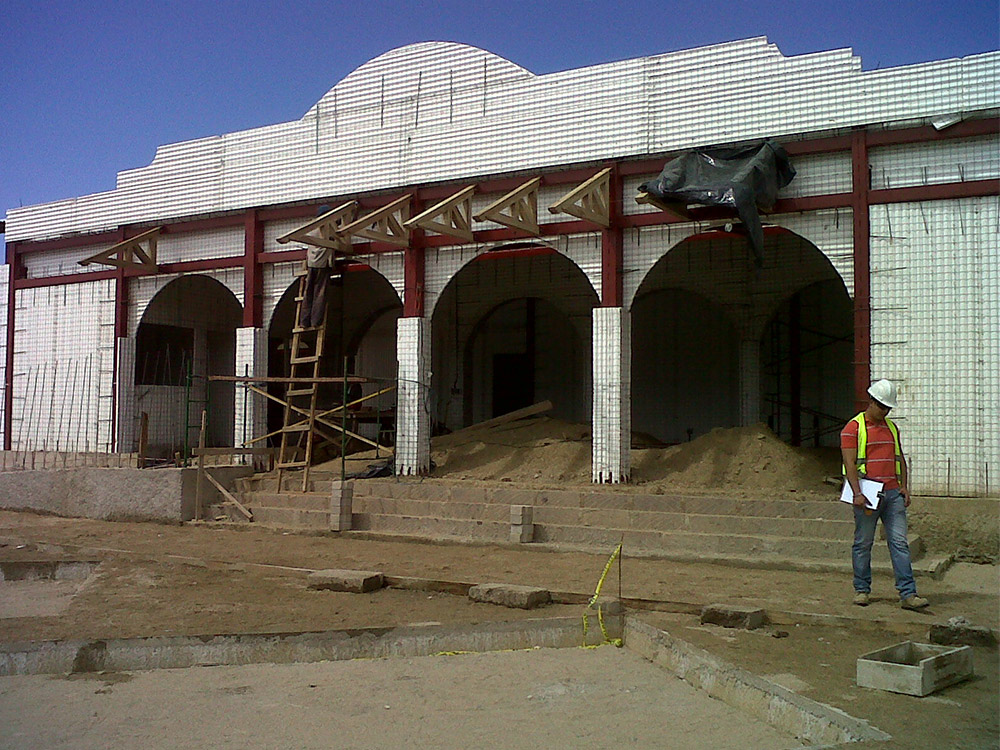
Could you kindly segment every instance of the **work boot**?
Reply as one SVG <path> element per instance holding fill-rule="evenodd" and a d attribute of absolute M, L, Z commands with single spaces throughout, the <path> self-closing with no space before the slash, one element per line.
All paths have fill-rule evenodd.
<path fill-rule="evenodd" d="M 909 596 L 901 601 L 901 606 L 903 609 L 914 610 L 918 610 L 927 607 L 930 602 L 926 599 L 916 595 Z"/>
<path fill-rule="evenodd" d="M 868 592 L 856 591 L 853 601 L 853 604 L 860 606 L 868 606 L 870 602 L 870 597 Z"/>

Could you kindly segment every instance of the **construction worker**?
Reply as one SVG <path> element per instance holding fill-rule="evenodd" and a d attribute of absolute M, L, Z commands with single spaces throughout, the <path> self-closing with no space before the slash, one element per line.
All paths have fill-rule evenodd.
<path fill-rule="evenodd" d="M 896 405 L 896 387 L 891 381 L 883 379 L 873 382 L 867 391 L 870 397 L 868 408 L 849 421 L 841 433 L 841 446 L 845 477 L 854 493 L 853 506 L 855 529 L 852 557 L 855 595 L 852 603 L 861 606 L 869 605 L 871 586 L 871 552 L 878 520 L 882 520 L 901 605 L 905 609 L 918 610 L 927 606 L 929 601 L 917 595 L 908 544 L 906 508 L 910 505 L 907 465 L 901 449 L 898 427 L 886 416 Z M 883 483 L 876 510 L 866 507 L 868 501 L 860 489 L 859 477 Z"/>

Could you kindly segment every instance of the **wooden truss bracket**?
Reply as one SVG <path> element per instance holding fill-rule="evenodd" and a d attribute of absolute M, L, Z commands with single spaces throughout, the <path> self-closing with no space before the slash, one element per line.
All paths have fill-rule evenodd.
<path fill-rule="evenodd" d="M 294 241 L 345 253 L 352 252 L 350 240 L 341 236 L 340 231 L 342 227 L 353 220 L 356 214 L 357 201 L 350 201 L 277 238 L 277 242 L 283 244 Z"/>
<path fill-rule="evenodd" d="M 635 200 L 637 204 L 643 205 L 647 204 L 652 205 L 682 221 L 691 221 L 692 217 L 686 203 L 678 201 L 661 201 L 645 191 L 640 191 L 636 196 Z"/>
<path fill-rule="evenodd" d="M 469 186 L 403 223 L 408 230 L 416 227 L 455 237 L 470 242 L 474 239 L 470 225 L 471 211 L 471 199 L 476 190 L 476 186 Z"/>
<path fill-rule="evenodd" d="M 409 230 L 404 223 L 409 217 L 409 204 L 412 196 L 407 194 L 383 207 L 372 212 L 340 228 L 339 235 L 346 239 L 354 236 L 387 243 L 406 248 L 409 244 Z"/>
<path fill-rule="evenodd" d="M 536 177 L 502 197 L 474 216 L 475 221 L 489 220 L 500 224 L 525 231 L 536 236 L 540 235 L 537 214 L 537 199 L 541 178 Z"/>
<path fill-rule="evenodd" d="M 606 228 L 610 226 L 610 182 L 611 168 L 606 168 L 566 194 L 558 201 L 549 207 L 550 213 L 565 213 L 601 226 Z"/>
<path fill-rule="evenodd" d="M 140 269 L 155 272 L 159 271 L 156 261 L 157 238 L 164 227 L 157 227 L 118 243 L 106 250 L 79 261 L 79 264 L 84 266 L 97 263 L 124 269 Z"/>

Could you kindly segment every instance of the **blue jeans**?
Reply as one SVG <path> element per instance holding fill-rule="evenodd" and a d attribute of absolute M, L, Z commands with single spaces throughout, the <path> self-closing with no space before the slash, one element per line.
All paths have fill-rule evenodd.
<path fill-rule="evenodd" d="M 878 519 L 882 520 L 895 578 L 895 584 L 901 599 L 916 595 L 916 587 L 912 569 L 907 537 L 907 520 L 904 499 L 899 490 L 887 490 L 877 508 L 866 516 L 865 509 L 854 505 L 855 531 L 852 555 L 855 591 L 869 593 L 871 589 L 871 553 Z"/>

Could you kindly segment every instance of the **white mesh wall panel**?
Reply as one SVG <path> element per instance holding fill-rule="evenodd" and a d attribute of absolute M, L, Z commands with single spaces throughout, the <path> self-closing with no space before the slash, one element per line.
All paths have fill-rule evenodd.
<path fill-rule="evenodd" d="M 817 247 L 824 255 L 844 282 L 848 295 L 854 295 L 853 248 L 853 212 L 849 209 L 832 209 L 805 213 L 769 216 L 766 220 L 787 229 L 804 238 Z"/>
<path fill-rule="evenodd" d="M 1000 178 L 1000 138 L 985 138 L 961 139 L 930 143 L 910 144 L 872 149 L 869 154 L 873 189 L 884 189 Z"/>
<path fill-rule="evenodd" d="M 170 263 L 227 257 L 242 256 L 244 252 L 244 231 L 242 227 L 230 227 L 204 231 L 173 234 L 165 234 L 159 237 L 157 244 L 157 263 Z"/>
<path fill-rule="evenodd" d="M 111 248 L 114 243 L 107 243 L 98 245 L 57 250 L 50 250 L 26 253 L 21 256 L 22 263 L 27 278 L 42 278 L 58 275 L 84 273 L 91 273 L 95 271 L 106 270 L 111 266 L 99 264 L 80 265 L 79 261 Z"/>
<path fill-rule="evenodd" d="M 1000 307 L 998 303 L 998 198 L 994 197 L 878 206 L 872 209 L 872 377 L 887 377 L 900 383 L 899 421 L 913 469 L 913 482 L 917 493 L 967 495 L 985 493 L 988 463 L 992 482 L 1000 452 L 1000 385 Z"/>
<path fill-rule="evenodd" d="M 26 450 L 108 451 L 112 445 L 112 410 L 115 358 L 114 323 L 114 281 L 100 281 L 60 286 L 23 289 L 16 292 L 12 448 Z"/>
<path fill-rule="evenodd" d="M 796 175 L 790 184 L 780 191 L 778 198 L 789 198 L 815 195 L 849 193 L 852 189 L 852 173 L 851 156 L 849 152 L 818 154 L 791 157 L 791 162 L 796 171 Z"/>

